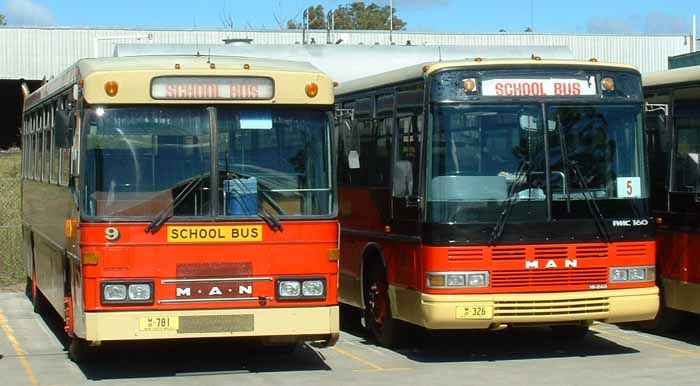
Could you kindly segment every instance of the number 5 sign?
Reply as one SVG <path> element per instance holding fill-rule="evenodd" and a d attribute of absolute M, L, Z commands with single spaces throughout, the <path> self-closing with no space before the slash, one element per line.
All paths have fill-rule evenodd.
<path fill-rule="evenodd" d="M 637 198 L 641 197 L 641 181 L 639 177 L 617 177 L 617 198 Z"/>

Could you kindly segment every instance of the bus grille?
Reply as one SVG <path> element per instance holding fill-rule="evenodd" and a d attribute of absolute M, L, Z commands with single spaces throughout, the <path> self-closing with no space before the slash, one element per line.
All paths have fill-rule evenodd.
<path fill-rule="evenodd" d="M 491 285 L 493 288 L 512 287 L 539 287 L 562 286 L 572 286 L 583 285 L 604 284 L 608 282 L 608 268 L 578 268 L 576 269 L 558 269 L 536 270 L 515 270 L 493 271 L 491 277 Z"/>
<path fill-rule="evenodd" d="M 480 261 L 484 259 L 484 247 L 466 247 L 464 248 L 450 248 L 448 251 L 448 261 Z"/>
<path fill-rule="evenodd" d="M 522 317 L 545 316 L 576 315 L 583 315 L 607 313 L 610 306 L 608 297 L 600 297 L 598 298 L 590 298 L 567 300 L 555 300 L 515 301 L 499 301 L 495 303 L 494 312 L 494 317 Z"/>
<path fill-rule="evenodd" d="M 653 245 L 649 243 L 615 243 L 610 245 L 600 244 L 561 245 L 543 246 L 507 246 L 485 247 L 483 252 L 478 251 L 479 247 L 475 247 L 468 250 L 466 248 L 460 252 L 475 255 L 491 256 L 492 261 L 518 261 L 538 259 L 548 260 L 553 259 L 577 259 L 600 258 L 607 258 L 614 253 L 620 257 L 629 257 L 642 258 L 651 254 Z"/>

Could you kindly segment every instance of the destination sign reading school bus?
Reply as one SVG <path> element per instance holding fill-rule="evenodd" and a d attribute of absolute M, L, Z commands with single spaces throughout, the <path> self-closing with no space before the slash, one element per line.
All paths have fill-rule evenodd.
<path fill-rule="evenodd" d="M 583 78 L 543 78 L 525 79 L 521 78 L 515 79 L 502 78 L 484 79 L 482 81 L 483 96 L 528 97 L 564 97 L 593 96 L 597 95 L 596 81 L 594 76 Z"/>
<path fill-rule="evenodd" d="M 175 100 L 271 100 L 274 96 L 274 82 L 271 78 L 257 77 L 225 77 L 221 76 L 175 77 L 156 77 L 151 84 L 151 94 L 154 99 Z"/>
<path fill-rule="evenodd" d="M 263 230 L 261 225 L 236 225 L 232 226 L 168 226 L 167 231 L 167 242 L 172 243 L 225 242 L 254 242 L 263 240 Z"/>

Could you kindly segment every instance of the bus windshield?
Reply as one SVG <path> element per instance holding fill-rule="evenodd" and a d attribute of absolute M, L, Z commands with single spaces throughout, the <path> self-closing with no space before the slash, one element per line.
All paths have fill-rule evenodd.
<path fill-rule="evenodd" d="M 428 213 L 429 222 L 493 222 L 498 218 L 504 203 L 512 192 L 527 201 L 528 205 L 516 205 L 510 219 L 546 218 L 544 174 L 544 143 L 542 109 L 538 104 L 488 105 L 461 104 L 435 104 L 434 109 L 434 129 L 432 130 L 427 183 Z"/>
<path fill-rule="evenodd" d="M 641 121 L 641 104 L 618 105 L 501 104 L 435 103 L 432 109 L 434 119 L 430 137 L 426 186 L 428 221 L 440 223 L 493 222 L 498 219 L 507 201 L 515 200 L 509 220 L 543 221 L 547 219 L 547 201 L 551 201 L 552 219 L 587 219 L 592 217 L 586 200 L 596 199 L 604 217 L 642 217 L 648 214 L 645 185 L 646 171 L 643 155 L 643 137 Z M 547 196 L 547 177 L 551 194 Z M 550 165 L 547 171 L 546 154 Z"/>
<path fill-rule="evenodd" d="M 87 215 L 103 217 L 151 218 L 164 212 L 183 217 L 257 217 L 259 212 L 266 211 L 279 217 L 322 216 L 331 214 L 333 201 L 330 172 L 330 138 L 327 114 L 323 111 L 275 108 L 220 107 L 216 113 L 203 107 L 182 107 L 145 106 L 135 107 L 94 108 L 85 112 L 85 186 L 84 209 Z M 173 204 L 193 179 L 197 185 L 173 208 Z M 212 123 L 216 124 L 216 162 L 212 162 Z M 217 186 L 218 194 L 211 195 L 212 186 Z M 212 206 L 212 197 L 219 202 Z M 214 214 L 212 208 L 219 208 Z"/>
<path fill-rule="evenodd" d="M 614 105 L 547 105 L 547 118 L 550 165 L 553 175 L 562 176 L 559 178 L 551 177 L 553 218 L 579 218 L 586 215 L 586 209 L 577 203 L 584 200 L 584 193 L 600 202 L 605 217 L 640 217 L 643 210 L 640 200 L 649 197 L 646 188 L 646 166 L 644 160 L 642 116 L 642 107 L 638 105 Z M 628 201 L 626 205 L 619 205 L 620 200 Z M 572 209 L 571 201 L 576 201 Z"/>

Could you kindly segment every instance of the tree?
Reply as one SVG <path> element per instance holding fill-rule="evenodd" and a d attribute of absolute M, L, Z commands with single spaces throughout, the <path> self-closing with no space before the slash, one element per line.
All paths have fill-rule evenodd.
<path fill-rule="evenodd" d="M 6 20 L 4 15 L 0 14 L 0 25 L 6 25 Z"/>
<path fill-rule="evenodd" d="M 338 6 L 334 12 L 335 29 L 360 30 L 388 30 L 390 26 L 390 21 L 391 9 L 388 5 L 382 6 L 372 3 L 367 5 L 363 2 L 358 1 Z M 309 29 L 325 29 L 327 27 L 324 9 L 322 5 L 318 5 L 307 8 L 309 24 Z M 394 8 L 393 27 L 394 30 L 404 30 L 407 23 L 396 16 L 396 11 Z M 293 29 L 303 28 L 303 21 L 289 20 L 286 28 Z"/>
<path fill-rule="evenodd" d="M 323 5 L 319 5 L 315 6 L 311 6 L 306 9 L 306 15 L 302 14 L 302 20 L 304 17 L 308 17 L 309 29 L 324 29 L 327 27 L 325 17 L 325 13 Z M 304 25 L 304 21 L 298 22 L 294 20 L 289 20 L 287 23 L 287 29 L 301 29 Z"/>
<path fill-rule="evenodd" d="M 335 12 L 335 29 L 362 30 L 387 30 L 390 26 L 390 21 L 391 9 L 388 5 L 384 6 L 380 6 L 374 3 L 367 5 L 363 2 L 353 2 L 353 3 L 339 6 Z M 394 8 L 393 27 L 394 30 L 404 30 L 406 26 L 406 22 L 396 16 L 396 11 Z"/>

